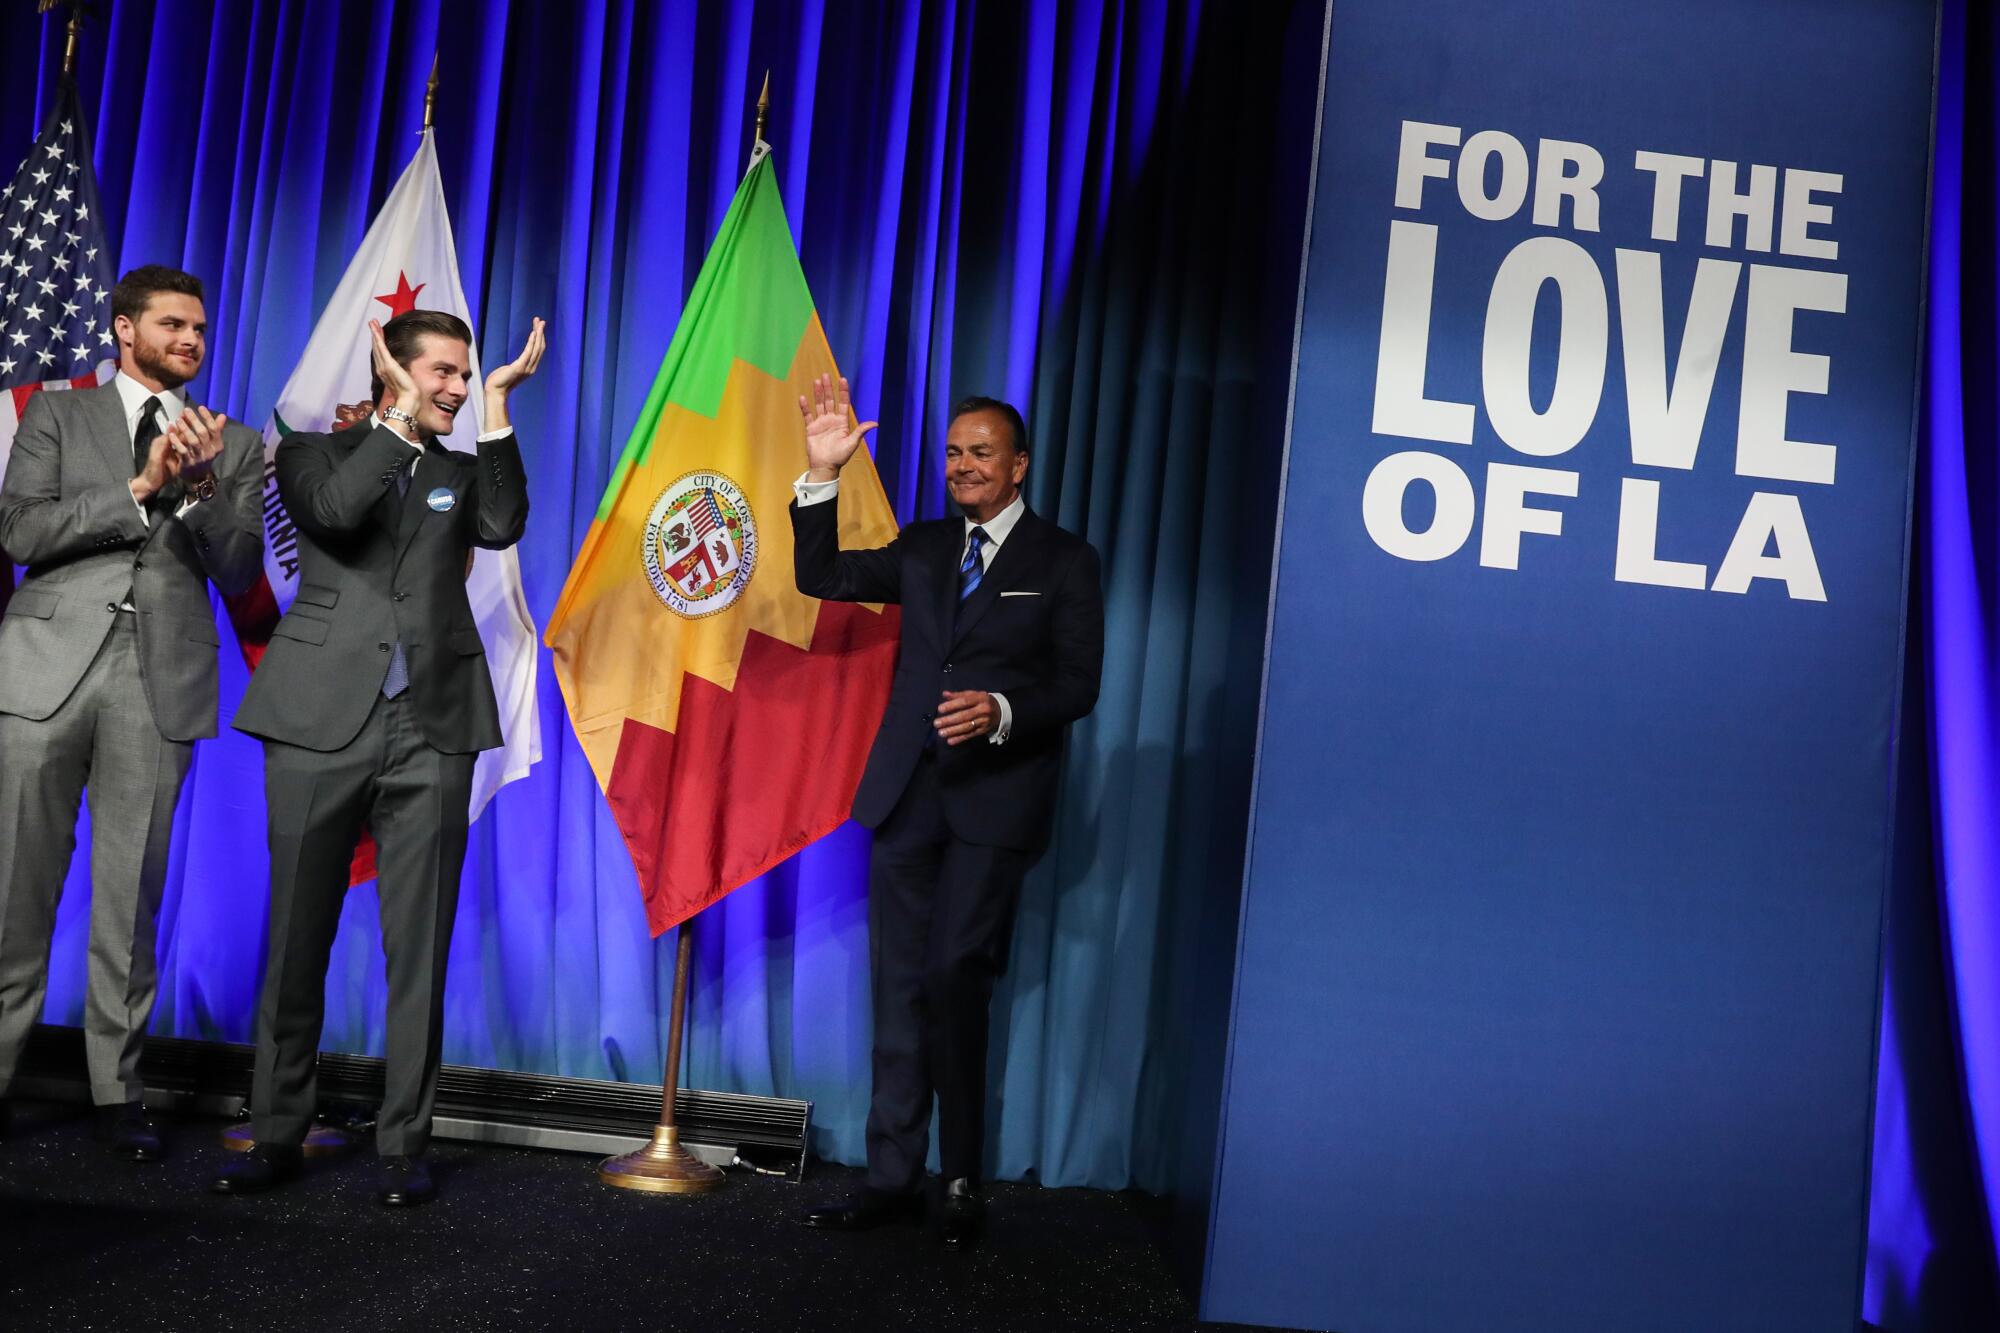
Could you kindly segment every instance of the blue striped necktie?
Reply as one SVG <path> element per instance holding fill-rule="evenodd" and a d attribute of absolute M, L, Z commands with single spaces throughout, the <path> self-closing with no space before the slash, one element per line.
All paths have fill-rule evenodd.
<path fill-rule="evenodd" d="M 959 599 L 962 603 L 979 587 L 984 575 L 984 565 L 981 557 L 983 547 L 988 537 L 983 527 L 974 526 L 970 531 L 966 550 L 959 569 Z"/>

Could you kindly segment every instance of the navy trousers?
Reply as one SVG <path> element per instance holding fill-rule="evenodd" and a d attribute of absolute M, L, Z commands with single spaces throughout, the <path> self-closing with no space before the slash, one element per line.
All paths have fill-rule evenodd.
<path fill-rule="evenodd" d="M 937 1108 L 940 1167 L 945 1178 L 981 1178 L 990 1000 L 995 979 L 1004 970 L 1022 881 L 1034 858 L 1028 851 L 969 844 L 955 835 L 946 820 L 935 754 L 927 749 L 897 806 L 875 832 L 870 875 L 870 941 L 873 1014 L 872 1094 L 866 1132 L 869 1188 L 895 1193 L 919 1189 L 928 1152 L 933 1095 Z"/>

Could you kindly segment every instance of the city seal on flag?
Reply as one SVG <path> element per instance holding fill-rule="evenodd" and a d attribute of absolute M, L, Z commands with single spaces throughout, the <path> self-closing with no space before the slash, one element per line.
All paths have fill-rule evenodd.
<path fill-rule="evenodd" d="M 757 551 L 756 525 L 746 495 L 731 479 L 712 470 L 685 474 L 664 489 L 651 507 L 644 533 L 644 563 L 652 587 L 663 604 L 678 615 L 693 619 L 721 613 L 737 601 L 753 575 Z"/>

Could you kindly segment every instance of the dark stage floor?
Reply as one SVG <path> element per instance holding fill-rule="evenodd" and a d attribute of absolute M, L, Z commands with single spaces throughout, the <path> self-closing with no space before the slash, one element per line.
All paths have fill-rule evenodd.
<path fill-rule="evenodd" d="M 721 1191 L 700 1200 L 640 1195 L 600 1185 L 588 1157 L 446 1142 L 432 1147 L 441 1196 L 423 1208 L 392 1212 L 374 1203 L 368 1154 L 310 1168 L 306 1179 L 266 1196 L 234 1200 L 207 1194 L 206 1181 L 224 1159 L 217 1120 L 182 1121 L 173 1126 L 175 1156 L 161 1167 L 118 1162 L 92 1141 L 83 1108 L 28 1103 L 18 1109 L 13 1133 L 0 1146 L 0 1330 L 37 1330 L 355 1330 L 689 1329 L 914 1330 L 1196 1329 L 1192 1308 L 1175 1284 L 1163 1250 L 1164 1207 L 1143 1196 L 1005 1185 L 991 1189 L 989 1240 L 972 1255 L 946 1255 L 925 1232 L 904 1228 L 848 1237 L 807 1231 L 794 1220 L 805 1207 L 842 1196 L 857 1180 L 847 1168 L 815 1167 L 802 1185 L 733 1173 Z"/>

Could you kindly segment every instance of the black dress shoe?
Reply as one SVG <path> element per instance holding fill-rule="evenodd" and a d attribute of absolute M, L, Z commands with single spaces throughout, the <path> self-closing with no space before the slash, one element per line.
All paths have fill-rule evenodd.
<path fill-rule="evenodd" d="M 865 1189 L 847 1203 L 809 1210 L 803 1219 L 805 1225 L 816 1228 L 850 1232 L 863 1231 L 894 1223 L 919 1220 L 923 1210 L 922 1195 L 914 1193 L 898 1193 L 869 1189 Z"/>
<path fill-rule="evenodd" d="M 377 1201 L 387 1207 L 409 1207 L 423 1203 L 434 1197 L 436 1190 L 429 1168 L 422 1158 L 403 1155 L 386 1155 L 379 1159 Z"/>
<path fill-rule="evenodd" d="M 228 1195 L 248 1194 L 262 1192 L 298 1177 L 302 1173 L 303 1153 L 298 1146 L 258 1143 L 245 1153 L 232 1154 L 233 1158 L 211 1182 L 211 1192 Z"/>
<path fill-rule="evenodd" d="M 158 1127 L 149 1117 L 142 1103 L 133 1102 L 96 1108 L 95 1137 L 106 1144 L 112 1153 L 137 1163 L 156 1163 L 166 1160 L 167 1148 Z"/>
<path fill-rule="evenodd" d="M 969 1178 L 957 1178 L 946 1183 L 939 1217 L 938 1235 L 946 1250 L 963 1251 L 974 1248 L 980 1239 L 984 1225 L 984 1202 L 977 1181 Z"/>

